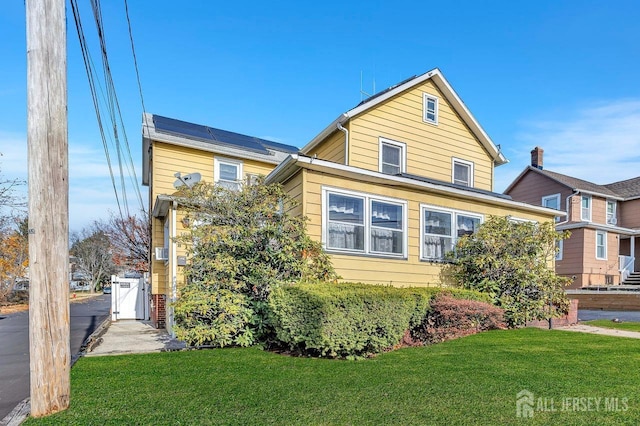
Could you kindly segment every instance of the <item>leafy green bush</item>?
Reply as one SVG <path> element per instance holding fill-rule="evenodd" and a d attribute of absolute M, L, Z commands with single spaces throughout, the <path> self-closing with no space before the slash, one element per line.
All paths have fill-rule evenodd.
<path fill-rule="evenodd" d="M 249 326 L 253 317 L 253 312 L 249 307 L 249 301 L 247 296 L 227 289 L 218 289 L 210 286 L 191 283 L 181 289 L 180 303 L 174 304 L 174 314 L 177 326 L 175 328 L 176 337 L 191 346 L 210 346 L 221 347 L 233 345 L 242 346 L 248 346 L 254 343 L 253 333 Z"/>
<path fill-rule="evenodd" d="M 276 341 L 297 352 L 320 356 L 353 358 L 381 352 L 399 343 L 407 330 L 411 330 L 421 325 L 430 309 L 430 302 L 437 295 L 446 292 L 458 298 L 488 301 L 487 296 L 473 291 L 458 289 L 424 288 L 400 288 L 354 283 L 341 283 L 339 284 L 305 284 L 280 287 L 273 289 L 268 301 L 270 315 L 269 322 L 273 328 Z"/>
<path fill-rule="evenodd" d="M 333 280 L 337 277 L 328 257 L 320 243 L 311 239 L 306 233 L 306 219 L 289 215 L 282 207 L 295 204 L 280 185 L 265 185 L 261 177 L 256 184 L 243 185 L 240 191 L 228 190 L 221 186 L 202 183 L 190 188 L 183 187 L 179 194 L 180 204 L 192 225 L 177 241 L 185 246 L 189 259 L 184 271 L 188 285 L 180 288 L 178 300 L 172 305 L 176 312 L 174 329 L 177 336 L 192 345 L 226 346 L 231 345 L 247 346 L 267 337 L 262 321 L 263 309 L 270 291 L 281 284 L 309 280 Z"/>
<path fill-rule="evenodd" d="M 539 320 L 563 315 L 567 312 L 569 303 L 564 290 L 570 279 L 556 275 L 553 266 L 554 259 L 557 252 L 556 242 L 569 237 L 569 231 L 557 232 L 552 222 L 537 223 L 529 222 L 514 222 L 505 217 L 492 216 L 482 224 L 477 232 L 459 239 L 451 267 L 453 277 L 462 287 L 476 290 L 489 294 L 495 304 L 505 310 L 505 318 L 510 326 L 522 325 L 531 320 Z"/>

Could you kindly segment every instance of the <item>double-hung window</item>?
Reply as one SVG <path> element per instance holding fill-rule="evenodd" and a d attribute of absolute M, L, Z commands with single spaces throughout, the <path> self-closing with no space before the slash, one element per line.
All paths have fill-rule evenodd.
<path fill-rule="evenodd" d="M 382 138 L 379 138 L 379 172 L 392 175 L 403 173 L 406 171 L 406 144 Z"/>
<path fill-rule="evenodd" d="M 607 224 L 616 225 L 617 223 L 617 201 L 607 200 L 606 209 L 606 222 Z"/>
<path fill-rule="evenodd" d="M 324 215 L 323 228 L 323 241 L 327 250 L 377 255 L 400 257 L 406 257 L 406 202 L 353 192 L 334 189 L 323 188 L 323 209 Z"/>
<path fill-rule="evenodd" d="M 592 214 L 591 211 L 592 200 L 591 196 L 587 195 L 582 195 L 581 200 L 581 220 L 586 221 L 591 221 Z"/>
<path fill-rule="evenodd" d="M 605 260 L 607 259 L 607 233 L 604 231 L 596 231 L 596 259 Z"/>
<path fill-rule="evenodd" d="M 559 193 L 557 194 L 551 195 L 543 197 L 542 198 L 542 207 L 546 207 L 551 209 L 560 210 L 560 198 L 561 194 Z M 556 216 L 555 219 L 556 222 L 560 221 L 560 216 Z"/>
<path fill-rule="evenodd" d="M 438 98 L 430 94 L 424 93 L 423 96 L 423 121 L 429 123 L 434 124 L 438 124 Z"/>
<path fill-rule="evenodd" d="M 230 190 L 239 190 L 242 183 L 242 162 L 240 161 L 215 157 L 214 160 L 214 179 L 215 183 Z"/>
<path fill-rule="evenodd" d="M 458 238 L 475 233 L 483 220 L 482 216 L 471 213 L 456 211 L 423 205 L 421 208 L 421 258 L 425 260 L 444 260 L 447 253 L 453 251 Z"/>
<path fill-rule="evenodd" d="M 452 183 L 468 187 L 473 187 L 473 163 L 471 162 L 455 158 L 452 158 Z"/>

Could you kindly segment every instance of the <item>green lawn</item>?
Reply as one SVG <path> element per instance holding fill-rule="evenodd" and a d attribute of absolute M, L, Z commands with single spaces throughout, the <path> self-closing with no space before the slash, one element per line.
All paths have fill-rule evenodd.
<path fill-rule="evenodd" d="M 457 425 L 640 424 L 640 340 L 551 330 L 522 329 L 489 332 L 429 347 L 403 349 L 360 362 L 282 356 L 253 348 L 180 352 L 81 359 L 72 370 L 71 409 L 45 419 L 31 420 L 25 424 L 103 425 L 294 424 L 329 425 L 432 424 Z M 535 411 L 531 420 L 516 417 L 516 394 L 524 389 L 534 393 L 535 409 L 546 407 L 550 411 Z M 564 398 L 582 398 L 575 407 L 562 411 Z M 612 411 L 612 399 L 605 410 L 605 398 L 618 398 L 618 411 Z"/>
<path fill-rule="evenodd" d="M 621 330 L 640 332 L 640 322 L 625 322 L 615 323 L 610 320 L 601 319 L 599 320 L 595 320 L 587 321 L 583 322 L 584 324 L 599 327 L 609 328 Z"/>

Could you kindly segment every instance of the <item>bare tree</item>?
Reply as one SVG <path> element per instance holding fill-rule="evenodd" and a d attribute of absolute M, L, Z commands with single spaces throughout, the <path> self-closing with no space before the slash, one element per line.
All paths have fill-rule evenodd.
<path fill-rule="evenodd" d="M 119 267 L 130 271 L 141 272 L 147 272 L 149 268 L 150 232 L 151 228 L 147 213 L 143 211 L 138 215 L 133 215 L 125 217 L 116 216 L 113 212 L 107 221 L 96 222 L 95 227 L 108 236 L 112 246 L 114 263 Z"/>
<path fill-rule="evenodd" d="M 95 227 L 85 228 L 80 234 L 74 233 L 71 239 L 72 244 L 71 249 L 71 254 L 77 258 L 77 270 L 90 277 L 91 283 L 90 288 L 91 292 L 95 292 L 112 274 L 116 273 L 117 268 L 113 261 L 113 255 L 109 238 L 103 231 Z"/>

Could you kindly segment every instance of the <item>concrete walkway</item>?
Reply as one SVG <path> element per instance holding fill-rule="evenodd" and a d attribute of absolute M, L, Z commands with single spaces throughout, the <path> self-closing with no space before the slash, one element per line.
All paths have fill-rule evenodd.
<path fill-rule="evenodd" d="M 86 357 L 97 356 L 128 354 L 147 353 L 181 349 L 185 347 L 184 343 L 170 337 L 166 330 L 162 329 L 156 329 L 148 321 L 124 320 L 119 320 L 110 324 L 104 333 L 96 341 L 92 348 L 85 353 Z"/>
<path fill-rule="evenodd" d="M 601 327 L 596 327 L 584 324 L 578 324 L 574 325 L 556 328 L 556 329 L 560 330 L 586 333 L 602 335 L 640 339 L 640 332 L 627 331 Z"/>

